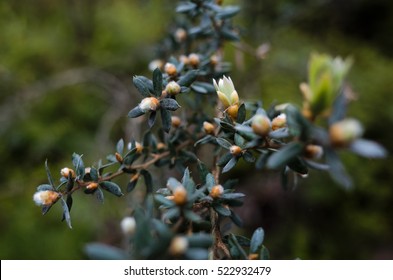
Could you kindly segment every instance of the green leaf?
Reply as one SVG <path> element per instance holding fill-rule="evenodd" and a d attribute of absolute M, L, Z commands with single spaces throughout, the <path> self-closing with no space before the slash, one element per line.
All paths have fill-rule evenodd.
<path fill-rule="evenodd" d="M 54 190 L 54 189 L 51 185 L 47 184 L 42 184 L 37 187 L 37 191 L 41 191 Z"/>
<path fill-rule="evenodd" d="M 227 140 L 223 138 L 217 138 L 216 141 L 220 146 L 224 148 L 229 150 L 232 146 L 232 144 Z"/>
<path fill-rule="evenodd" d="M 263 244 L 264 238 L 264 230 L 260 227 L 254 231 L 254 232 L 251 239 L 250 246 L 250 253 L 255 253 L 260 249 L 262 244 Z"/>
<path fill-rule="evenodd" d="M 246 108 L 244 103 L 242 103 L 239 108 L 238 110 L 237 119 L 236 118 L 237 123 L 241 123 L 240 124 L 244 122 L 246 118 Z"/>
<path fill-rule="evenodd" d="M 179 4 L 178 5 L 176 9 L 176 12 L 181 13 L 185 13 L 195 9 L 198 6 L 195 3 L 187 1 L 188 2 L 183 2 Z"/>
<path fill-rule="evenodd" d="M 212 236 L 210 234 L 200 233 L 196 233 L 187 237 L 189 247 L 200 247 L 207 248 L 211 246 L 213 242 Z"/>
<path fill-rule="evenodd" d="M 99 188 L 98 187 L 94 193 L 96 198 L 100 203 L 104 203 L 104 195 L 101 189 Z"/>
<path fill-rule="evenodd" d="M 198 160 L 198 165 L 197 163 L 198 168 L 199 176 L 202 182 L 202 184 L 205 184 L 206 182 L 206 176 L 208 175 L 209 171 L 207 167 L 202 161 Z"/>
<path fill-rule="evenodd" d="M 154 125 L 156 118 L 157 113 L 156 111 L 152 111 L 149 116 L 148 120 L 148 124 L 150 128 Z"/>
<path fill-rule="evenodd" d="M 243 153 L 243 157 L 245 161 L 251 163 L 255 162 L 255 158 L 251 152 L 249 151 L 247 151 Z"/>
<path fill-rule="evenodd" d="M 235 247 L 239 254 L 243 259 L 248 259 L 248 257 L 246 253 L 242 247 L 239 243 L 235 235 L 231 233 L 229 236 L 229 243 L 234 247 Z M 231 251 L 232 253 L 232 250 Z"/>
<path fill-rule="evenodd" d="M 181 107 L 177 102 L 175 99 L 169 98 L 165 98 L 160 101 L 160 103 L 161 107 L 168 110 L 173 111 L 175 111 Z"/>
<path fill-rule="evenodd" d="M 89 259 L 98 260 L 121 260 L 128 259 L 126 252 L 115 247 L 107 245 L 100 243 L 90 243 L 85 246 L 84 251 L 87 256 Z"/>
<path fill-rule="evenodd" d="M 198 146 L 196 145 L 204 144 L 215 141 L 215 138 L 211 135 L 207 135 L 205 136 L 194 143 L 194 147 Z"/>
<path fill-rule="evenodd" d="M 263 244 L 259 254 L 260 258 L 260 260 L 269 260 L 270 258 L 270 254 L 268 249 L 267 249 Z"/>
<path fill-rule="evenodd" d="M 206 93 L 204 94 L 211 93 L 216 93 L 215 87 L 210 83 L 195 81 L 192 85 L 191 87 L 194 89 L 193 87 L 195 86 L 201 89 L 203 89 L 201 93 Z"/>
<path fill-rule="evenodd" d="M 145 114 L 145 112 L 143 112 L 139 106 L 139 105 L 137 106 L 131 110 L 129 111 L 128 116 L 130 118 L 135 118 Z"/>
<path fill-rule="evenodd" d="M 90 176 L 92 180 L 97 182 L 99 180 L 99 176 L 98 171 L 96 168 L 92 167 L 91 166 L 90 172 Z"/>
<path fill-rule="evenodd" d="M 222 170 L 222 173 L 225 173 L 231 170 L 237 163 L 239 159 L 239 157 L 235 157 L 233 156 L 224 167 Z"/>
<path fill-rule="evenodd" d="M 170 112 L 165 109 L 162 108 L 160 111 L 161 111 L 162 128 L 167 134 L 170 130 L 172 125 L 171 115 Z"/>
<path fill-rule="evenodd" d="M 69 209 L 66 202 L 63 198 L 60 198 L 63 211 L 63 219 L 61 220 L 65 220 L 69 228 L 72 229 L 70 213 L 69 214 Z"/>
<path fill-rule="evenodd" d="M 220 166 L 225 166 L 233 157 L 233 155 L 229 152 L 227 152 L 227 153 L 221 156 L 217 162 L 217 165 Z"/>
<path fill-rule="evenodd" d="M 149 97 L 150 95 L 149 86 L 146 82 L 147 77 L 138 76 L 134 76 L 133 79 L 133 83 L 134 85 L 137 89 L 140 94 L 144 97 Z"/>
<path fill-rule="evenodd" d="M 176 179 L 172 177 L 170 177 L 167 182 L 167 188 L 171 190 L 172 192 L 177 188 L 182 186 L 182 184 Z"/>
<path fill-rule="evenodd" d="M 198 74 L 198 70 L 190 70 L 177 81 L 177 83 L 181 86 L 189 87 L 196 79 Z"/>
<path fill-rule="evenodd" d="M 230 200 L 237 199 L 245 197 L 245 194 L 241 193 L 225 193 L 223 194 L 219 197 L 226 200 Z"/>
<path fill-rule="evenodd" d="M 386 149 L 382 146 L 376 142 L 364 139 L 355 139 L 350 145 L 350 150 L 355 153 L 361 156 L 368 158 L 384 158 L 386 157 L 388 153 Z"/>
<path fill-rule="evenodd" d="M 118 152 L 121 156 L 123 154 L 124 148 L 124 141 L 125 140 L 121 139 L 117 142 L 116 147 L 117 154 Z"/>
<path fill-rule="evenodd" d="M 267 167 L 273 169 L 275 169 L 280 168 L 284 166 L 289 162 L 302 153 L 303 149 L 303 144 L 298 142 L 291 142 L 279 150 L 272 154 L 269 158 L 267 162 Z"/>
<path fill-rule="evenodd" d="M 163 215 L 162 218 L 164 221 L 169 220 L 176 218 L 178 218 L 180 215 L 180 209 L 177 207 L 171 207 L 173 208 L 169 208 Z M 171 206 L 167 206 L 165 207 L 169 207 Z"/>
<path fill-rule="evenodd" d="M 147 193 L 151 193 L 153 190 L 153 180 L 151 174 L 146 170 L 141 170 L 140 174 L 141 173 L 143 175 L 145 183 Z"/>
<path fill-rule="evenodd" d="M 153 72 L 153 81 L 154 93 L 157 97 L 161 96 L 162 92 L 163 80 L 162 73 L 159 68 L 156 68 Z"/>
<path fill-rule="evenodd" d="M 236 15 L 240 10 L 240 7 L 236 6 L 226 6 L 221 9 L 221 11 L 216 14 L 216 17 L 223 20 L 223 19 L 227 19 L 232 17 Z"/>
<path fill-rule="evenodd" d="M 184 213 L 185 218 L 192 222 L 197 223 L 201 222 L 202 220 L 202 218 L 191 210 L 185 210 Z"/>
<path fill-rule="evenodd" d="M 207 189 L 208 187 L 209 193 L 211 190 L 216 184 L 214 177 L 211 173 L 208 173 L 205 178 L 206 184 Z"/>
<path fill-rule="evenodd" d="M 230 217 L 233 223 L 239 227 L 242 228 L 244 226 L 243 223 L 242 219 L 233 211 L 231 209 L 231 215 Z"/>
<path fill-rule="evenodd" d="M 138 178 L 128 182 L 127 187 L 127 192 L 130 192 L 134 190 L 138 182 L 139 178 L 138 176 Z"/>
<path fill-rule="evenodd" d="M 213 204 L 213 207 L 216 212 L 222 216 L 228 217 L 231 216 L 231 211 L 227 208 L 220 204 Z"/>
<path fill-rule="evenodd" d="M 72 175 L 70 172 L 68 178 L 67 182 L 66 191 L 69 192 L 71 191 L 74 185 L 74 181 L 72 177 Z"/>
<path fill-rule="evenodd" d="M 85 170 L 84 163 L 82 159 L 82 156 L 84 155 L 79 155 L 75 153 L 73 153 L 72 157 L 73 165 L 75 166 L 76 172 L 77 177 L 82 178 L 85 174 Z"/>
<path fill-rule="evenodd" d="M 158 202 L 164 206 L 168 208 L 175 206 L 175 203 L 173 201 L 166 198 L 162 195 L 160 194 L 156 194 L 158 195 L 154 195 L 154 199 Z"/>
<path fill-rule="evenodd" d="M 104 190 L 105 190 L 119 197 L 124 195 L 122 194 L 120 187 L 115 183 L 108 181 L 104 181 L 99 184 Z"/>
<path fill-rule="evenodd" d="M 350 189 L 353 185 L 352 179 L 350 177 L 347 173 L 344 166 L 341 161 L 340 159 L 334 150 L 327 148 L 326 150 L 325 148 L 325 153 L 326 161 L 330 167 L 329 172 L 331 176 L 338 184 L 342 186 L 346 189 Z"/>
<path fill-rule="evenodd" d="M 264 168 L 265 167 L 270 155 L 270 153 L 268 152 L 262 152 L 260 156 L 258 158 L 255 164 L 256 169 L 258 169 L 259 170 Z"/>
<path fill-rule="evenodd" d="M 308 173 L 308 168 L 306 164 L 303 160 L 298 157 L 296 157 L 296 158 L 289 162 L 288 162 L 287 166 L 292 170 L 302 175 L 307 175 Z"/>
<path fill-rule="evenodd" d="M 223 27 L 220 31 L 221 36 L 227 40 L 232 41 L 239 41 L 240 39 L 240 38 L 237 32 L 233 31 L 226 27 Z"/>
<path fill-rule="evenodd" d="M 48 160 L 46 160 L 45 163 L 45 168 L 47 175 L 49 184 L 53 187 L 54 187 L 54 183 L 50 170 L 48 166 Z"/>

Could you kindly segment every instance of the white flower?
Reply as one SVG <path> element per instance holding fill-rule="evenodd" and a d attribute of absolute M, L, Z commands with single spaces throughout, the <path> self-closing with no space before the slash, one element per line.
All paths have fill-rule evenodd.
<path fill-rule="evenodd" d="M 227 108 L 231 106 L 239 103 L 239 98 L 238 94 L 230 77 L 223 76 L 223 79 L 219 79 L 218 84 L 217 83 L 213 78 L 213 83 L 218 95 L 218 97 L 223 104 L 225 108 Z"/>
<path fill-rule="evenodd" d="M 126 235 L 132 235 L 135 231 L 136 227 L 136 223 L 135 218 L 131 217 L 124 217 L 120 224 L 122 232 Z"/>
<path fill-rule="evenodd" d="M 60 195 L 60 194 L 54 191 L 48 190 L 44 190 L 46 191 L 40 191 L 36 192 L 33 196 L 33 199 L 36 204 L 40 206 L 47 206 L 51 205 L 57 201 L 59 199 Z"/>

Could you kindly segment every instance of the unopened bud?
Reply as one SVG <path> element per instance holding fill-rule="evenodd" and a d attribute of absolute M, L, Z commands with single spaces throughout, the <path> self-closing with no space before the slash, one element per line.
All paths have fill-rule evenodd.
<path fill-rule="evenodd" d="M 242 153 L 242 149 L 238 146 L 236 145 L 234 145 L 230 147 L 230 153 L 235 156 L 237 156 L 241 154 Z"/>
<path fill-rule="evenodd" d="M 231 118 L 233 119 L 231 120 L 236 120 L 238 113 L 239 106 L 236 104 L 229 106 L 226 111 Z"/>
<path fill-rule="evenodd" d="M 168 83 L 165 89 L 166 93 L 172 96 L 174 96 L 180 93 L 181 91 L 181 87 L 177 82 L 173 81 L 172 81 Z"/>
<path fill-rule="evenodd" d="M 272 129 L 273 131 L 284 127 L 287 125 L 286 114 L 282 113 L 276 117 L 272 120 Z"/>
<path fill-rule="evenodd" d="M 310 144 L 305 147 L 304 156 L 307 158 L 314 159 L 318 159 L 322 157 L 323 153 L 323 149 L 321 146 L 317 145 Z"/>
<path fill-rule="evenodd" d="M 162 142 L 159 142 L 157 145 L 157 149 L 159 150 L 163 150 L 166 149 L 166 144 Z"/>
<path fill-rule="evenodd" d="M 214 126 L 212 123 L 205 121 L 203 124 L 203 128 L 206 134 L 214 134 L 215 127 Z"/>
<path fill-rule="evenodd" d="M 124 162 L 123 161 L 123 158 L 120 154 L 116 152 L 115 154 L 116 160 L 120 163 Z"/>
<path fill-rule="evenodd" d="M 332 145 L 340 147 L 345 146 L 349 144 L 354 140 L 360 137 L 363 133 L 363 128 L 361 124 L 358 120 L 352 119 L 344 119 L 344 120 L 337 122 L 330 126 L 329 131 L 330 140 Z"/>
<path fill-rule="evenodd" d="M 123 234 L 128 235 L 133 235 L 136 229 L 136 223 L 135 218 L 131 217 L 127 217 L 123 218 L 120 224 L 121 229 L 123 233 Z"/>
<path fill-rule="evenodd" d="M 171 122 L 173 127 L 177 128 L 181 125 L 181 121 L 180 117 L 176 116 L 172 116 L 171 118 Z"/>
<path fill-rule="evenodd" d="M 175 32 L 175 37 L 176 41 L 180 43 L 181 42 L 182 42 L 187 38 L 187 34 L 186 30 L 182 28 L 178 28 Z"/>
<path fill-rule="evenodd" d="M 219 62 L 219 57 L 216 55 L 212 55 L 210 58 L 210 62 L 212 66 L 216 66 Z"/>
<path fill-rule="evenodd" d="M 214 185 L 209 194 L 213 199 L 219 198 L 224 192 L 224 189 L 222 185 Z"/>
<path fill-rule="evenodd" d="M 199 63 L 200 63 L 200 59 L 198 54 L 192 53 L 188 56 L 189 62 L 189 64 L 194 67 L 198 67 Z"/>
<path fill-rule="evenodd" d="M 189 244 L 188 239 L 184 237 L 183 237 L 178 236 L 173 238 L 169 247 L 169 253 L 172 255 L 180 255 L 186 252 L 187 249 Z"/>
<path fill-rule="evenodd" d="M 166 63 L 164 67 L 164 69 L 165 73 L 169 75 L 170 76 L 175 76 L 177 73 L 177 69 L 175 65 L 171 63 Z"/>
<path fill-rule="evenodd" d="M 173 192 L 173 201 L 174 201 L 176 205 L 183 205 L 187 203 L 187 193 L 186 189 L 182 186 L 178 186 Z"/>
<path fill-rule="evenodd" d="M 162 69 L 164 64 L 164 62 L 162 60 L 158 59 L 151 61 L 148 66 L 148 67 L 150 71 L 154 71 L 157 68 Z"/>
<path fill-rule="evenodd" d="M 270 119 L 266 116 L 264 115 L 258 114 L 254 116 L 252 122 L 252 128 L 253 132 L 261 136 L 265 136 L 270 132 L 271 128 L 271 123 Z"/>
<path fill-rule="evenodd" d="M 98 183 L 94 182 L 89 183 L 86 187 L 86 189 L 92 191 L 98 188 Z"/>
<path fill-rule="evenodd" d="M 139 105 L 141 111 L 145 113 L 151 111 L 156 111 L 159 107 L 160 104 L 158 99 L 154 97 L 147 97 L 143 99 Z"/>
<path fill-rule="evenodd" d="M 179 61 L 183 63 L 184 65 L 188 65 L 189 63 L 189 58 L 185 55 L 180 55 L 179 57 Z"/>
<path fill-rule="evenodd" d="M 47 191 L 39 191 L 34 194 L 33 199 L 36 204 L 40 206 L 49 206 L 53 204 L 60 198 L 60 194 L 57 192 L 49 190 L 45 190 Z"/>
<path fill-rule="evenodd" d="M 136 152 L 137 154 L 141 154 L 143 150 L 143 148 L 142 144 L 138 143 L 140 142 L 135 142 Z"/>
<path fill-rule="evenodd" d="M 75 174 L 74 170 L 66 167 L 60 170 L 62 171 L 60 171 L 61 175 L 65 178 L 68 178 L 70 174 L 72 178 L 75 178 Z"/>

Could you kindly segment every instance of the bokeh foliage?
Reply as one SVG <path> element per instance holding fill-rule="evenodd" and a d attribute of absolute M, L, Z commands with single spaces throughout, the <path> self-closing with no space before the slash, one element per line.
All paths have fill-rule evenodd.
<path fill-rule="evenodd" d="M 30 200 L 36 186 L 44 179 L 43 163 L 48 156 L 53 170 L 58 170 L 70 162 L 70 153 L 84 151 L 84 161 L 96 160 L 98 122 L 109 105 L 104 98 L 108 93 L 95 83 L 83 83 L 53 90 L 30 106 L 22 101 L 10 103 L 22 112 L 12 110 L 2 118 L 0 153 L 1 166 L 0 213 L 1 233 L 0 250 L 2 258 L 26 259 L 83 258 L 81 247 L 88 241 L 97 240 L 118 245 L 118 220 L 122 215 L 127 202 L 110 197 L 103 207 L 82 197 L 73 210 L 73 221 L 79 225 L 70 232 L 57 222 L 60 214 L 55 211 L 43 220 Z M 71 1 L 57 2 L 42 0 L 33 2 L 27 1 L 3 1 L 0 5 L 1 42 L 0 47 L 0 105 L 10 105 L 9 100 L 23 91 L 28 96 L 32 84 L 62 71 L 86 66 L 106 71 L 114 75 L 128 88 L 132 74 L 147 72 L 146 65 L 153 56 L 152 45 L 159 40 L 171 17 L 170 1 Z M 391 217 L 393 213 L 391 158 L 383 161 L 367 161 L 348 155 L 344 160 L 355 181 L 355 189 L 347 193 L 335 185 L 327 176 L 317 174 L 294 191 L 283 192 L 271 173 L 259 184 L 241 177 L 247 188 L 260 188 L 261 197 L 250 203 L 243 215 L 260 216 L 261 224 L 269 234 L 265 241 L 274 258 L 392 258 L 393 224 Z M 391 153 L 393 136 L 389 130 L 393 122 L 393 111 L 391 73 L 393 66 L 392 54 L 379 52 L 389 44 L 381 39 L 368 41 L 341 31 L 340 26 L 329 25 L 320 36 L 306 27 L 316 25 L 309 15 L 302 24 L 292 24 L 291 20 L 276 22 L 261 10 L 246 8 L 270 1 L 248 1 L 242 14 L 246 30 L 246 40 L 255 46 L 267 41 L 272 46 L 266 60 L 260 61 L 246 54 L 241 55 L 235 47 L 226 54 L 230 57 L 240 56 L 245 65 L 237 64 L 232 77 L 243 94 L 255 99 L 262 99 L 266 105 L 275 100 L 282 102 L 288 100 L 302 102 L 298 84 L 306 80 L 307 72 L 306 62 L 311 51 L 316 50 L 345 56 L 352 55 L 355 62 L 349 78 L 360 99 L 350 107 L 352 115 L 356 115 L 366 126 L 366 137 L 380 141 Z M 286 11 L 298 11 L 300 7 L 313 16 L 319 10 L 311 3 L 297 6 L 293 2 Z M 119 120 L 111 131 L 110 140 L 115 141 L 122 133 L 125 120 Z M 256 16 L 249 11 L 260 12 L 256 23 L 247 20 Z M 385 27 L 387 35 L 391 29 L 386 25 L 376 27 L 378 32 Z M 250 232 L 259 225 L 249 222 Z M 277 1 L 285 5 L 291 1 Z M 271 11 L 281 14 L 281 9 Z M 297 23 L 303 18 L 295 17 Z"/>

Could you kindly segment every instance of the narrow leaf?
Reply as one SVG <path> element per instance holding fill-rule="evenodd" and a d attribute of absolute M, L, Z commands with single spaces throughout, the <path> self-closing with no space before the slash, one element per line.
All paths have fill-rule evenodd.
<path fill-rule="evenodd" d="M 229 150 L 232 146 L 232 144 L 227 140 L 223 138 L 217 138 L 216 141 L 220 146 L 224 148 Z"/>
<path fill-rule="evenodd" d="M 376 142 L 364 139 L 357 139 L 351 143 L 350 148 L 351 151 L 361 156 L 368 158 L 383 158 L 387 156 L 387 151 L 384 147 L 377 143 Z"/>
<path fill-rule="evenodd" d="M 124 148 L 124 141 L 125 140 L 121 139 L 117 142 L 116 147 L 116 151 L 121 155 L 123 154 Z"/>
<path fill-rule="evenodd" d="M 137 89 L 140 94 L 144 97 L 149 97 L 150 95 L 150 93 L 149 88 L 147 83 L 146 85 L 146 80 L 147 78 L 139 76 L 134 76 L 133 79 L 133 83 L 134 85 Z"/>
<path fill-rule="evenodd" d="M 276 169 L 282 167 L 286 164 L 291 161 L 300 154 L 303 150 L 303 144 L 298 142 L 291 142 L 270 156 L 267 162 L 267 167 L 272 169 Z"/>
<path fill-rule="evenodd" d="M 176 204 L 173 201 L 166 198 L 162 195 L 160 194 L 156 194 L 158 195 L 154 195 L 154 199 L 158 202 L 164 206 L 170 208 L 168 207 L 172 207 Z"/>
<path fill-rule="evenodd" d="M 139 106 L 139 105 L 137 106 L 130 111 L 129 110 L 128 117 L 131 118 L 135 118 L 145 114 L 145 112 L 143 112 Z"/>
<path fill-rule="evenodd" d="M 234 157 L 234 155 L 224 167 L 222 171 L 222 173 L 225 173 L 231 170 L 237 163 L 239 159 L 238 157 Z"/>
<path fill-rule="evenodd" d="M 221 156 L 217 162 L 217 165 L 220 166 L 224 166 L 232 159 L 233 155 L 229 152 L 227 152 L 227 153 Z"/>
<path fill-rule="evenodd" d="M 213 207 L 216 212 L 222 216 L 229 217 L 231 215 L 231 211 L 227 208 L 220 204 L 214 204 Z"/>
<path fill-rule="evenodd" d="M 49 184 L 53 187 L 54 187 L 54 183 L 50 170 L 48 166 L 48 162 L 46 159 L 45 164 L 45 168 L 47 175 Z"/>
<path fill-rule="evenodd" d="M 250 246 L 250 253 L 255 253 L 260 249 L 264 239 L 264 230 L 260 227 L 254 231 L 254 232 L 251 239 Z"/>
<path fill-rule="evenodd" d="M 98 187 L 94 193 L 96 198 L 100 203 L 104 203 L 104 195 L 101 189 L 99 188 Z"/>
<path fill-rule="evenodd" d="M 238 111 L 237 120 L 236 118 L 237 123 L 241 123 L 240 124 L 244 122 L 246 118 L 246 108 L 244 103 L 242 103 L 239 108 Z"/>
<path fill-rule="evenodd" d="M 160 103 L 161 107 L 171 111 L 175 111 L 180 108 L 180 106 L 175 99 L 169 98 L 165 98 L 160 101 Z"/>
<path fill-rule="evenodd" d="M 115 183 L 108 181 L 104 181 L 100 183 L 100 186 L 105 190 L 119 197 L 124 195 L 122 194 L 120 187 Z"/>
<path fill-rule="evenodd" d="M 195 80 L 197 78 L 198 70 L 190 70 L 177 81 L 177 83 L 181 86 L 189 87 Z"/>
<path fill-rule="evenodd" d="M 150 128 L 154 125 L 156 118 L 157 113 L 156 111 L 152 111 L 149 116 L 148 120 L 148 124 Z"/>
<path fill-rule="evenodd" d="M 345 168 L 337 154 L 336 154 L 334 150 L 330 149 L 326 149 L 325 153 L 326 159 L 327 162 L 330 167 L 329 172 L 331 176 L 335 181 L 346 189 L 350 189 L 351 188 L 353 184 L 352 180 L 345 170 Z"/>
<path fill-rule="evenodd" d="M 165 109 L 162 108 L 160 111 L 161 111 L 162 128 L 167 134 L 170 131 L 172 123 L 171 116 L 170 112 Z"/>
<path fill-rule="evenodd" d="M 154 93 L 157 97 L 161 96 L 162 92 L 162 88 L 163 80 L 162 73 L 159 68 L 156 68 L 153 72 L 153 81 Z"/>
<path fill-rule="evenodd" d="M 63 219 L 61 220 L 65 220 L 69 228 L 72 229 L 70 213 L 69 214 L 69 209 L 66 202 L 65 202 L 63 198 L 61 198 L 61 203 L 63 210 Z"/>
<path fill-rule="evenodd" d="M 147 193 L 149 193 L 153 192 L 153 180 L 151 174 L 146 170 L 142 170 L 141 173 L 143 175 L 145 183 Z"/>

